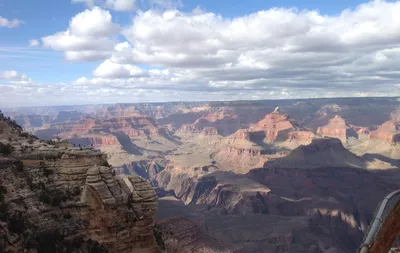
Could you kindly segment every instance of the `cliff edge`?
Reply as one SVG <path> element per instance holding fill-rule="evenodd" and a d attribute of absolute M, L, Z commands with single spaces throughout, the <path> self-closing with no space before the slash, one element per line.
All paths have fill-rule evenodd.
<path fill-rule="evenodd" d="M 0 252 L 41 252 L 45 253 L 70 252 L 132 252 L 151 253 L 159 252 L 154 235 L 154 219 L 157 208 L 157 201 L 155 192 L 149 182 L 135 175 L 121 177 L 117 177 L 108 164 L 105 155 L 98 150 L 75 148 L 65 142 L 44 142 L 26 133 L 13 121 L 4 117 L 0 112 Z"/>

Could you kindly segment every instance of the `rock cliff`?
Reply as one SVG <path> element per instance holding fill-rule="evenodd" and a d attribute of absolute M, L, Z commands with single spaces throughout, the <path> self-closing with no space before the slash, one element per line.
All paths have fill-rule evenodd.
<path fill-rule="evenodd" d="M 351 128 L 343 118 L 337 115 L 332 119 L 331 120 L 330 119 L 328 124 L 317 129 L 317 134 L 321 135 L 323 137 L 331 137 L 340 139 L 343 143 L 347 143 L 347 138 L 352 136 L 355 137 L 356 135 L 355 131 Z"/>
<path fill-rule="evenodd" d="M 218 129 L 214 127 L 206 127 L 202 130 L 201 135 L 206 136 L 218 135 Z"/>
<path fill-rule="evenodd" d="M 365 168 L 367 167 L 366 163 L 361 158 L 347 150 L 338 138 L 323 138 L 321 139 L 315 139 L 308 145 L 302 145 L 293 150 L 289 155 L 270 162 L 265 166 L 277 168 L 296 168 L 300 169 L 305 168 L 309 169 L 312 168 L 317 168 L 331 166 Z"/>
<path fill-rule="evenodd" d="M 199 118 L 192 124 L 187 124 L 183 125 L 178 129 L 177 133 L 197 133 L 205 130 L 210 132 L 210 129 L 216 129 L 212 131 L 224 135 L 229 135 L 237 131 L 240 127 L 240 121 L 238 115 L 232 114 L 228 114 L 220 112 L 213 113 L 207 114 Z"/>
<path fill-rule="evenodd" d="M 157 186 L 168 192 L 173 192 L 176 197 L 186 204 L 205 204 L 211 207 L 217 207 L 222 209 L 224 213 L 237 214 L 245 215 L 250 213 L 277 214 L 281 212 L 276 207 L 285 201 L 270 193 L 270 189 L 242 175 L 238 175 L 232 172 L 220 171 L 213 167 L 205 168 L 181 168 L 169 166 L 164 170 L 155 176 L 155 181 Z"/>
<path fill-rule="evenodd" d="M 49 144 L 35 139 L 22 131 L 19 127 L 0 116 L 0 137 L 1 147 L 0 154 L 0 252 L 42 252 L 46 253 L 69 252 L 133 252 L 154 253 L 158 251 L 153 231 L 154 218 L 157 207 L 155 192 L 149 183 L 140 177 L 134 175 L 127 177 L 116 177 L 108 165 L 105 155 L 97 150 L 73 148 L 66 143 Z"/>
<path fill-rule="evenodd" d="M 393 119 L 384 123 L 375 130 L 370 132 L 369 137 L 371 139 L 376 139 L 386 142 L 384 143 L 393 144 L 400 143 L 400 122 L 398 122 Z"/>
<path fill-rule="evenodd" d="M 242 251 L 231 249 L 223 245 L 215 239 L 209 236 L 195 223 L 183 217 L 178 216 L 158 221 L 156 225 L 156 231 L 159 232 L 161 238 L 164 243 L 164 247 L 168 253 L 242 253 Z"/>
<path fill-rule="evenodd" d="M 283 142 L 288 140 L 293 141 L 299 141 L 297 142 L 308 144 L 314 137 L 313 133 L 305 129 L 299 125 L 297 121 L 287 115 L 280 112 L 278 106 L 272 113 L 268 114 L 260 121 L 255 124 L 250 126 L 249 129 L 250 132 L 265 132 L 265 142 Z"/>

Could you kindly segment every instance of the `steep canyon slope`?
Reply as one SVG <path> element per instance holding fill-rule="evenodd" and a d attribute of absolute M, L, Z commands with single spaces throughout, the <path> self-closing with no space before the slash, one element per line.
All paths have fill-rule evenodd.
<path fill-rule="evenodd" d="M 150 184 L 145 180 L 135 175 L 119 177 L 115 176 L 107 163 L 106 156 L 97 150 L 73 148 L 70 144 L 62 142 L 50 144 L 36 139 L 28 134 L 22 132 L 21 128 L 13 122 L 1 116 L 0 121 L 0 198 L 0 252 L 132 252 L 155 253 L 159 251 L 153 232 L 154 217 L 157 210 L 156 195 Z"/>

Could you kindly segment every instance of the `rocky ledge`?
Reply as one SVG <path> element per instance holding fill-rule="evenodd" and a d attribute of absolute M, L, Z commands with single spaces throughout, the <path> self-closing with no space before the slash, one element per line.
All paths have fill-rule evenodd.
<path fill-rule="evenodd" d="M 159 252 L 153 232 L 154 221 L 157 205 L 155 192 L 149 182 L 135 175 L 129 176 L 117 176 L 107 163 L 106 156 L 97 150 L 74 148 L 66 143 L 46 143 L 26 134 L 17 126 L 12 125 L 3 118 L 0 118 L 0 148 L 0 252 L 42 252 L 46 253 L 69 252 L 132 252 L 151 253 Z"/>

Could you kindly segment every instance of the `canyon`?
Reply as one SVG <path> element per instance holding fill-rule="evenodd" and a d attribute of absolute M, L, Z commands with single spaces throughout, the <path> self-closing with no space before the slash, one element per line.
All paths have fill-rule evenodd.
<path fill-rule="evenodd" d="M 328 99 L 203 102 L 185 103 L 181 102 L 25 108 L 6 109 L 4 113 L 23 127 L 27 135 L 36 135 L 43 140 L 24 139 L 20 131 L 9 141 L 9 128 L 4 126 L 0 132 L 0 138 L 14 147 L 13 159 L 24 161 L 23 174 L 4 182 L 10 190 L 25 173 L 36 173 L 43 166 L 55 171 L 49 178 L 38 172 L 36 178 L 45 178 L 49 189 L 78 187 L 82 192 L 68 201 L 68 207 L 47 207 L 58 215 L 66 210 L 74 218 L 78 213 L 89 219 L 87 226 L 76 228 L 73 233 L 85 233 L 84 244 L 90 239 L 114 252 L 137 249 L 141 252 L 233 252 L 238 253 L 269 252 L 312 252 L 317 253 L 340 252 L 354 252 L 359 246 L 377 205 L 386 194 L 400 187 L 400 140 L 399 117 L 400 103 L 398 98 L 333 98 Z M 3 175 L 13 174 L 10 158 L 4 158 Z M 38 195 L 23 186 L 14 192 L 24 192 L 30 196 Z M 61 218 L 60 224 L 69 223 Z M 34 203 L 36 209 L 44 208 Z"/>

